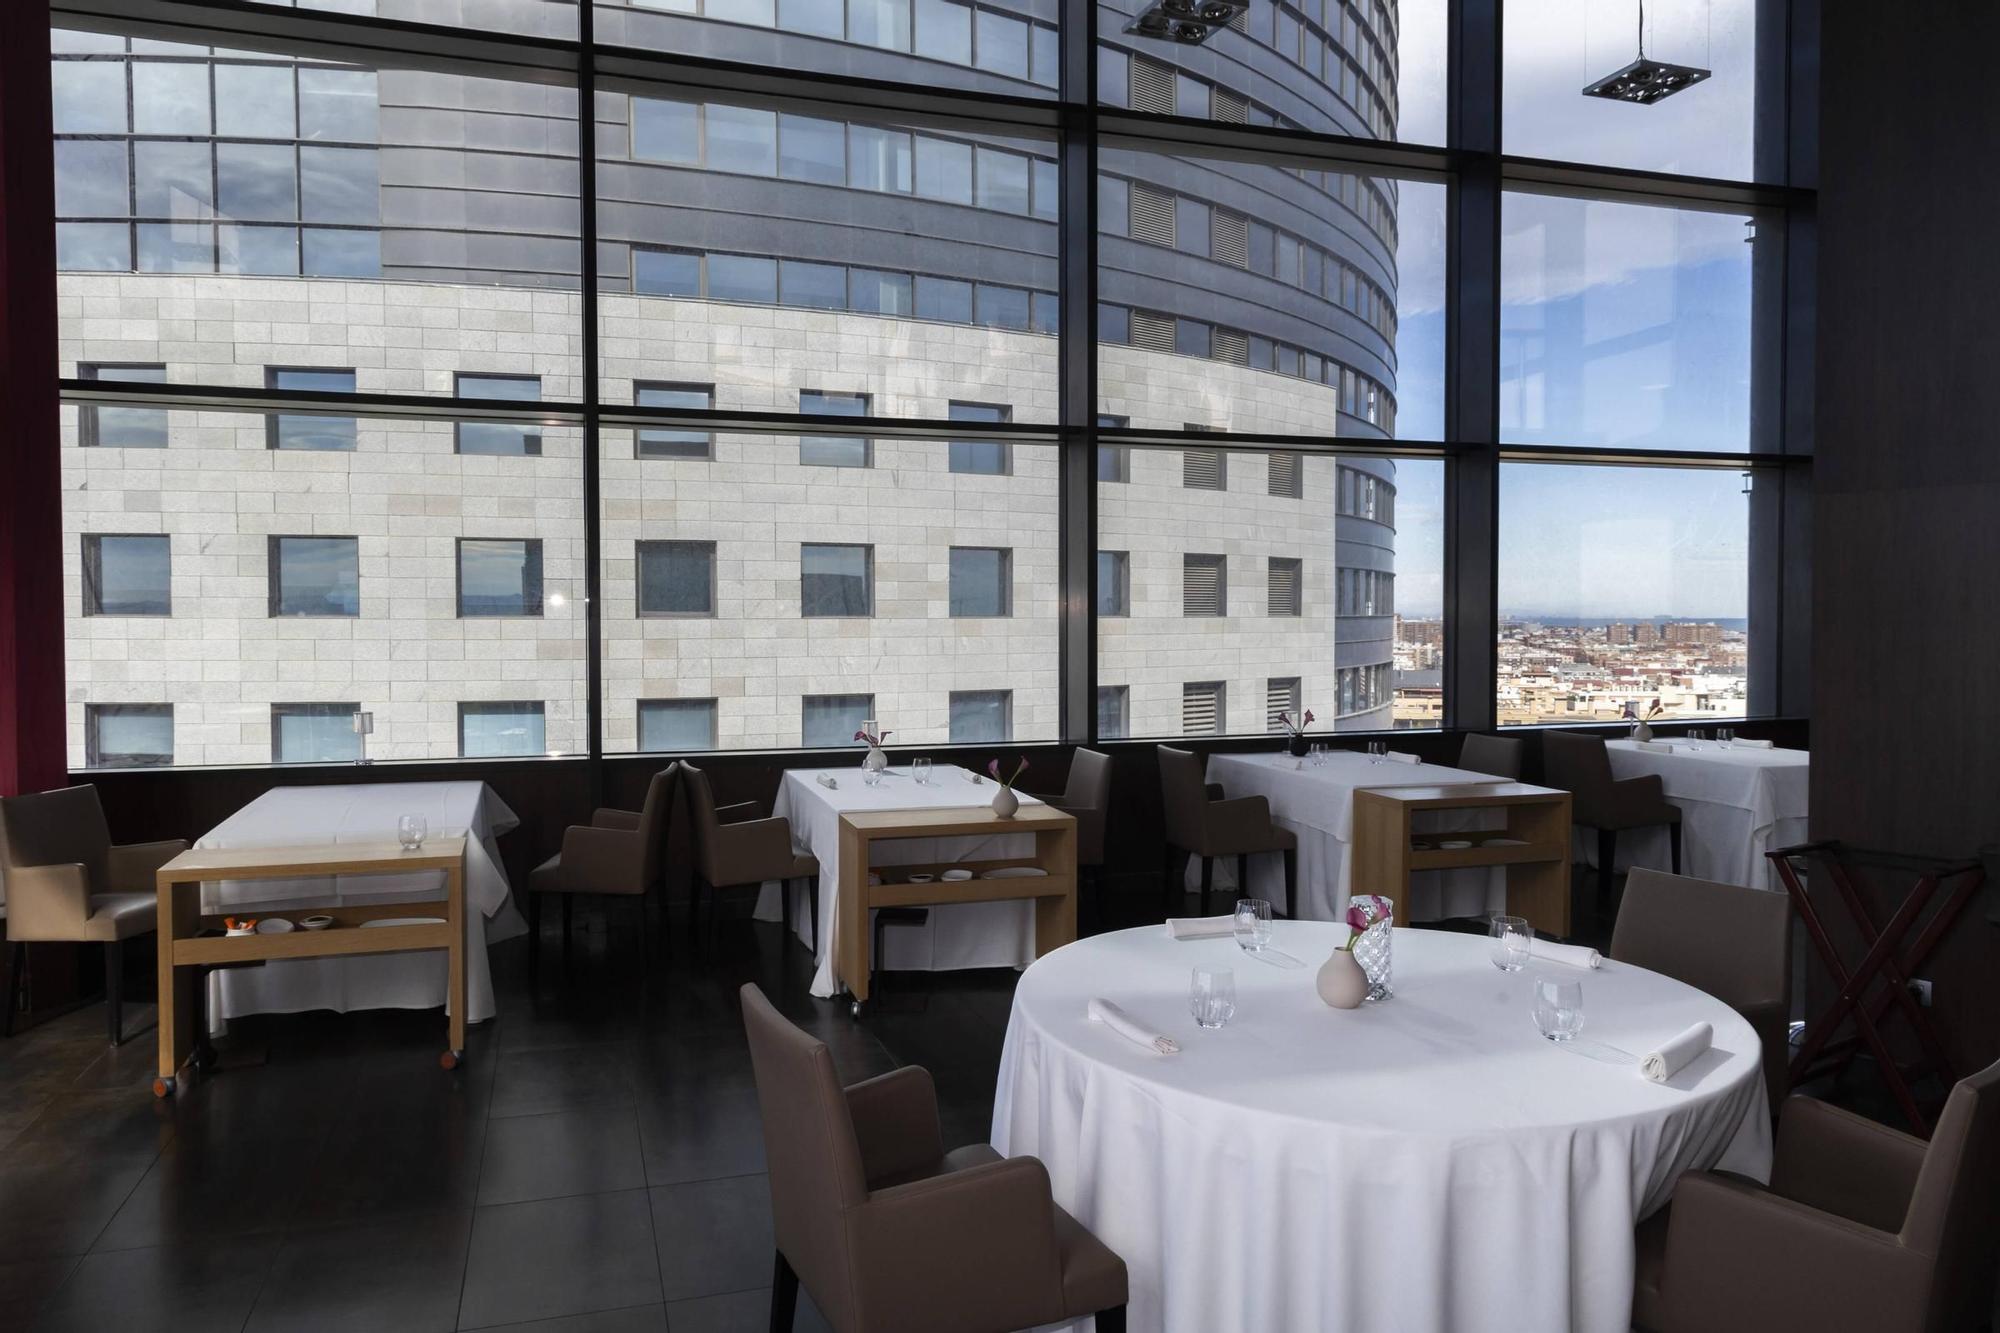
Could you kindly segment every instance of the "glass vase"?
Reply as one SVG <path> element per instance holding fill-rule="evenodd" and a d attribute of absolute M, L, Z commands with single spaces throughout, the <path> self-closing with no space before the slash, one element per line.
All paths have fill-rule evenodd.
<path fill-rule="evenodd" d="M 1369 983 L 1368 1000 L 1383 1000 L 1393 996 L 1391 947 L 1392 943 L 1393 909 L 1378 914 L 1377 904 L 1386 903 L 1386 899 L 1366 897 L 1351 898 L 1351 904 L 1361 908 L 1371 922 L 1350 947 L 1355 959 L 1360 965 Z"/>

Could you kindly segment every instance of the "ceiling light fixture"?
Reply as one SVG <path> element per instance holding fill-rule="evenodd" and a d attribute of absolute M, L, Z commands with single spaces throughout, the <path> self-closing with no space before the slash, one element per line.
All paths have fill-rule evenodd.
<path fill-rule="evenodd" d="M 1248 0 L 1159 0 L 1143 11 L 1122 30 L 1127 34 L 1171 41 L 1181 44 L 1196 45 L 1204 43 L 1215 28 L 1226 26 L 1248 9 Z"/>
<path fill-rule="evenodd" d="M 1651 105 L 1709 78 L 1711 70 L 1649 59 L 1644 52 L 1645 21 L 1643 0 L 1639 2 L 1639 50 L 1637 59 L 1623 68 L 1588 85 L 1581 91 L 1587 96 L 1646 105 Z"/>

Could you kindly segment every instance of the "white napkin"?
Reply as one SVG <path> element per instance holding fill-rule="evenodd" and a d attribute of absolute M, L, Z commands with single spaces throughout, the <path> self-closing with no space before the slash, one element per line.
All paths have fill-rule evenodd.
<path fill-rule="evenodd" d="M 1231 936 L 1234 929 L 1234 916 L 1214 916 L 1212 917 L 1168 919 L 1166 923 L 1172 937 L 1176 939 L 1190 939 Z"/>
<path fill-rule="evenodd" d="M 1532 941 L 1530 952 L 1531 956 L 1548 961 L 1557 962 L 1581 968 L 1596 969 L 1601 966 L 1602 958 L 1597 950 L 1584 946 L 1569 945 L 1537 938 Z"/>
<path fill-rule="evenodd" d="M 1111 1001 L 1093 997 L 1087 1007 L 1089 1017 L 1137 1044 L 1165 1055 L 1177 1054 L 1181 1049 L 1174 1039 L 1150 1031 Z"/>
<path fill-rule="evenodd" d="M 1707 1022 L 1697 1022 L 1640 1059 L 1640 1069 L 1643 1076 L 1651 1082 L 1663 1083 L 1694 1059 L 1709 1049 L 1712 1041 L 1712 1028 Z"/>
<path fill-rule="evenodd" d="M 1731 746 L 1741 748 L 1768 749 L 1775 748 L 1775 742 L 1769 739 L 1752 739 L 1738 738 L 1727 743 Z"/>
<path fill-rule="evenodd" d="M 1386 758 L 1391 761 L 1415 765 L 1421 763 L 1419 755 L 1408 753 L 1391 751 L 1386 753 Z"/>
<path fill-rule="evenodd" d="M 1670 743 L 1658 741 L 1639 741 L 1635 740 L 1630 743 L 1634 748 L 1665 753 L 1672 753 L 1675 747 Z"/>
<path fill-rule="evenodd" d="M 837 780 L 825 773 L 821 773 L 817 775 L 816 780 L 819 784 L 830 789 L 837 789 L 838 785 Z"/>

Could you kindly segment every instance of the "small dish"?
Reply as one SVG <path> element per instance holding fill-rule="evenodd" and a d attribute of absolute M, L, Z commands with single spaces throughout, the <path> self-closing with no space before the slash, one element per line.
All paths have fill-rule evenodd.
<path fill-rule="evenodd" d="M 918 884 L 930 883 L 935 881 L 936 875 L 920 872 L 907 875 L 907 882 Z"/>
<path fill-rule="evenodd" d="M 1014 866 L 1012 867 L 1001 867 L 983 872 L 980 878 L 993 879 L 1001 879 L 1035 877 L 1046 877 L 1048 872 L 1040 867 L 1026 866 Z"/>
<path fill-rule="evenodd" d="M 295 928 L 292 921 L 282 918 L 266 918 L 256 923 L 256 934 L 279 934 L 292 932 Z"/>
<path fill-rule="evenodd" d="M 1459 850 L 1472 848 L 1473 844 L 1470 840 L 1458 839 L 1450 839 L 1448 840 L 1440 840 L 1438 847 L 1443 850 Z"/>
<path fill-rule="evenodd" d="M 944 871 L 940 877 L 943 881 L 954 882 L 969 880 L 974 876 L 970 870 L 962 868 L 955 868 Z"/>
<path fill-rule="evenodd" d="M 333 918 L 328 915 L 311 915 L 300 919 L 299 926 L 303 929 L 309 931 L 318 931 L 326 929 L 332 924 Z"/>
<path fill-rule="evenodd" d="M 242 919 L 230 917 L 225 917 L 225 936 L 238 937 L 251 935 L 257 933 L 257 921 L 253 919 Z"/>

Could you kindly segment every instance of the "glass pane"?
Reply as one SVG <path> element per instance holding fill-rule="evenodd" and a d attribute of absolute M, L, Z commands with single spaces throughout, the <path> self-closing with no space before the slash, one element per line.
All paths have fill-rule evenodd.
<path fill-rule="evenodd" d="M 207 135 L 211 131 L 209 69 L 206 63 L 135 62 L 132 68 L 133 130 L 140 134 L 183 135 Z"/>
<path fill-rule="evenodd" d="M 643 458 L 670 459 L 708 459 L 711 449 L 710 432 L 645 427 L 637 432 L 637 456 Z M 671 408 L 713 409 L 713 387 L 709 386 L 641 384 L 635 387 L 637 405 Z"/>
<path fill-rule="evenodd" d="M 707 257 L 707 293 L 710 300 L 766 304 L 775 304 L 777 297 L 777 267 L 774 259 L 734 255 L 712 254 Z"/>
<path fill-rule="evenodd" d="M 833 185 L 847 184 L 845 123 L 795 114 L 784 114 L 779 117 L 779 172 L 786 179 Z"/>
<path fill-rule="evenodd" d="M 128 215 L 128 174 L 126 146 L 123 142 L 79 140 L 54 143 L 56 208 L 60 217 L 116 217 Z"/>
<path fill-rule="evenodd" d="M 911 0 L 850 0 L 848 7 L 848 36 L 853 42 L 898 51 L 909 51 L 911 44 Z"/>
<path fill-rule="evenodd" d="M 712 699 L 692 700 L 644 700 L 639 703 L 639 750 L 649 752 L 664 752 L 714 749 L 716 742 L 717 701 Z"/>
<path fill-rule="evenodd" d="M 303 270 L 307 276 L 329 277 L 378 278 L 382 276 L 381 233 L 373 231 L 341 230 L 315 227 L 306 229 L 303 234 Z"/>
<path fill-rule="evenodd" d="M 299 130 L 303 139 L 371 144 L 379 139 L 377 74 L 367 70 L 303 68 L 298 71 Z"/>
<path fill-rule="evenodd" d="M 1614 722 L 1631 708 L 1672 718 L 1736 718 L 1752 712 L 1747 691 L 1750 482 L 1735 470 L 1524 464 L 1502 464 L 1500 490 L 1498 715 L 1502 725 Z"/>
<path fill-rule="evenodd" d="M 1005 549 L 952 547 L 949 554 L 949 613 L 955 617 L 999 617 L 1011 614 L 1011 551 Z"/>
<path fill-rule="evenodd" d="M 776 171 L 776 115 L 771 111 L 712 103 L 704 107 L 706 166 L 712 171 L 769 176 Z"/>
<path fill-rule="evenodd" d="M 276 763 L 353 762 L 362 758 L 362 736 L 356 732 L 354 718 L 359 709 L 353 703 L 292 703 L 274 705 L 272 712 L 272 761 Z"/>
<path fill-rule="evenodd" d="M 215 66 L 216 133 L 233 138 L 292 139 L 296 137 L 294 70 L 290 66 L 252 65 L 220 63 Z M 321 75 L 342 73 L 338 71 L 316 71 Z"/>
<path fill-rule="evenodd" d="M 801 547 L 801 615 L 808 617 L 864 617 L 872 614 L 872 561 L 869 547 L 854 545 L 817 545 L 808 543 Z"/>
<path fill-rule="evenodd" d="M 136 211 L 138 216 L 169 219 L 205 219 L 213 216 L 214 202 L 211 150 L 207 143 L 159 142 L 144 141 L 133 144 Z"/>
<path fill-rule="evenodd" d="M 460 617 L 497 616 L 540 616 L 543 604 L 541 543 L 533 540 L 461 539 L 459 543 L 459 613 Z"/>
<path fill-rule="evenodd" d="M 111 616 L 165 616 L 171 614 L 169 537 L 158 535 L 94 535 L 85 537 L 85 614 Z"/>
<path fill-rule="evenodd" d="M 56 226 L 58 270 L 80 272 L 129 270 L 132 266 L 131 234 L 125 223 L 89 223 L 65 222 Z"/>
<path fill-rule="evenodd" d="M 840 40 L 844 34 L 843 7 L 841 0 L 778 0 L 778 26 L 789 31 Z"/>
<path fill-rule="evenodd" d="M 52 67 L 54 131 L 58 134 L 77 134 L 124 133 L 127 129 L 126 67 L 123 60 L 57 60 Z"/>
<path fill-rule="evenodd" d="M 216 267 L 215 227 L 204 224 L 164 224 L 142 223 L 135 228 L 137 239 L 137 269 L 142 272 L 212 272 Z"/>
<path fill-rule="evenodd" d="M 1504 10 L 1504 151 L 1513 154 L 1680 174 L 1738 179 L 1778 179 L 1783 170 L 1781 137 L 1760 135 L 1754 119 L 1761 85 L 1782 80 L 1786 41 L 1785 5 L 1774 0 L 1707 0 L 1703 5 L 1656 3 L 1645 9 L 1642 35 L 1637 6 L 1592 4 L 1589 0 L 1541 0 Z M 1647 103 L 1584 92 L 1622 73 L 1629 96 L 1652 97 L 1669 85 L 1675 89 Z M 1758 161 L 1759 141 L 1768 138 L 1767 160 Z"/>
<path fill-rule="evenodd" d="M 1437 620 L 1442 608 L 1444 465 L 1436 460 L 1229 451 L 1223 488 L 1190 492 L 1184 484 L 1184 450 L 1130 446 L 1126 480 L 1099 482 L 1099 598 L 1123 595 L 1120 610 L 1101 612 L 1097 624 L 1100 686 L 1125 690 L 1117 715 L 1126 736 L 1173 736 L 1192 728 L 1222 734 L 1265 733 L 1269 681 L 1298 678 L 1301 704 L 1317 713 L 1321 730 L 1364 731 L 1441 725 L 1441 634 L 1431 656 L 1408 652 L 1397 641 L 1397 621 Z M 1296 562 L 1297 614 L 1269 614 L 1271 561 Z M 1269 471 L 1274 456 L 1296 461 L 1298 495 L 1272 494 Z M 1379 591 L 1370 604 L 1343 601 L 1340 589 L 1365 575 Z M 1167 661 L 1185 668 L 1162 673 Z"/>
<path fill-rule="evenodd" d="M 284 221 L 298 218 L 298 189 L 296 149 L 282 146 L 225 143 L 216 145 L 219 207 L 224 216 L 240 220 Z"/>
<path fill-rule="evenodd" d="M 951 743 L 976 743 L 1005 741 L 1011 739 L 1011 693 L 1003 690 L 955 691 L 950 694 L 948 738 Z"/>
<path fill-rule="evenodd" d="M 855 744 L 854 737 L 875 709 L 873 695 L 855 695 L 807 696 L 801 700 L 801 744 L 807 747 L 849 746 Z"/>
<path fill-rule="evenodd" d="M 298 230 L 290 227 L 224 225 L 218 229 L 220 271 L 224 273 L 278 276 L 295 276 L 300 266 Z"/>
<path fill-rule="evenodd" d="M 541 444 L 541 426 L 498 422 L 462 422 L 458 432 L 458 453 L 512 456 L 539 454 Z M 460 374 L 456 379 L 460 397 L 532 402 L 541 400 L 541 384 L 539 378 Z"/>
<path fill-rule="evenodd" d="M 960 66 L 970 65 L 972 58 L 972 9 L 956 0 L 915 0 L 915 45 L 917 54 L 932 60 Z"/>
<path fill-rule="evenodd" d="M 640 542 L 637 548 L 638 570 L 638 613 L 643 616 L 656 615 L 708 616 L 714 613 L 715 546 L 711 543 L 685 542 Z"/>
<path fill-rule="evenodd" d="M 120 705 L 86 705 L 86 728 L 88 735 L 84 766 L 106 768 L 169 765 L 175 761 L 174 714 L 172 705 L 124 704 Z"/>
<path fill-rule="evenodd" d="M 631 155 L 636 160 L 694 165 L 700 165 L 702 139 L 699 104 L 654 97 L 633 97 L 630 101 Z"/>
<path fill-rule="evenodd" d="M 1503 200 L 1501 343 L 1501 441 L 1583 446 L 1729 451 L 1772 446 L 1768 428 L 1759 429 L 1752 380 L 1752 363 L 1775 329 L 1753 299 L 1761 276 L 1774 289 L 1783 260 L 1778 223 L 1745 215 L 1513 193 Z"/>
<path fill-rule="evenodd" d="M 372 149 L 337 148 L 306 146 L 299 149 L 299 178 L 302 217 L 305 221 L 375 225 L 382 221 L 377 153 Z"/>
<path fill-rule="evenodd" d="M 460 704 L 460 756 L 467 758 L 534 756 L 548 753 L 544 704 L 537 702 L 487 702 Z"/>
<path fill-rule="evenodd" d="M 270 538 L 270 614 L 274 616 L 356 616 L 360 612 L 358 538 L 347 537 L 278 536 Z"/>
<path fill-rule="evenodd" d="M 356 447 L 357 425 L 355 418 L 300 413 L 272 415 L 270 447 L 276 449 L 315 451 L 351 451 Z M 269 368 L 266 375 L 271 388 L 330 393 L 350 393 L 355 391 L 355 372 L 348 370 L 322 370 Z"/>

